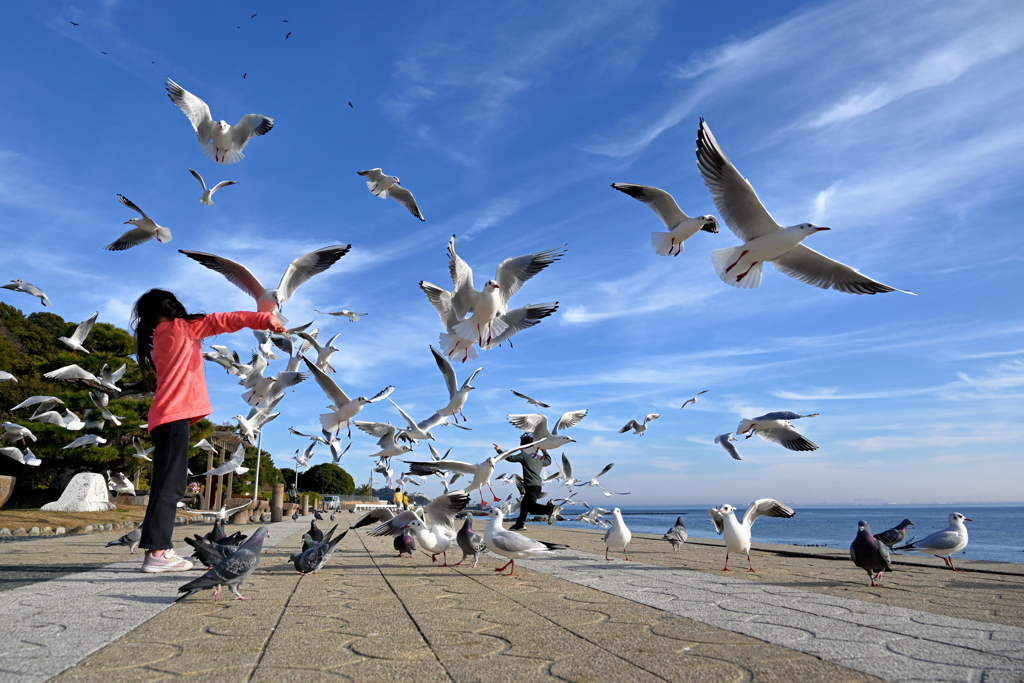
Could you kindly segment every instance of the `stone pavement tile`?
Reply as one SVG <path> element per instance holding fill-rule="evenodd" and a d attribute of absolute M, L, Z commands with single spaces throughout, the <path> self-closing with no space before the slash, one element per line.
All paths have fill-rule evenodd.
<path fill-rule="evenodd" d="M 740 571 L 744 558 L 727 574 L 721 571 L 725 557 L 724 545 L 718 539 L 690 539 L 679 554 L 672 553 L 670 544 L 653 535 L 635 533 L 629 548 L 631 558 L 643 563 L 679 570 L 700 572 L 714 576 L 728 576 L 739 580 L 787 586 L 808 591 L 962 618 L 1024 627 L 1024 575 L 1017 565 L 973 562 L 970 566 L 1004 568 L 1015 573 L 1008 575 L 948 571 L 939 560 L 920 556 L 897 555 L 896 560 L 918 563 L 914 565 L 896 565 L 895 571 L 885 574 L 883 588 L 870 588 L 865 573 L 846 559 L 842 549 L 822 549 L 823 557 L 794 557 L 778 554 L 785 546 L 756 546 L 751 556 L 757 573 Z M 604 556 L 603 532 L 530 524 L 526 534 L 540 540 L 569 544 L 573 549 Z M 617 560 L 609 566 L 627 566 L 625 562 Z M 825 559 L 825 553 L 843 560 Z M 794 548 L 800 552 L 818 549 Z"/>

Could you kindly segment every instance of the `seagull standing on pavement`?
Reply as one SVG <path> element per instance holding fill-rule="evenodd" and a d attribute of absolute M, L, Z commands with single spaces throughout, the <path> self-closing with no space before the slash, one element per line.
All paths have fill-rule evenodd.
<path fill-rule="evenodd" d="M 642 437 L 647 428 L 647 424 L 659 418 L 661 414 L 653 413 L 646 416 L 642 424 L 633 419 L 618 431 L 621 434 L 633 430 L 633 434 L 641 435 Z"/>
<path fill-rule="evenodd" d="M 624 554 L 625 560 L 629 561 L 628 555 L 626 549 L 631 539 L 631 534 L 622 517 L 620 509 L 616 507 L 612 510 L 613 520 L 611 527 L 606 532 L 604 536 L 604 540 L 606 544 L 606 561 L 612 561 L 608 554 L 610 549 L 621 549 Z"/>
<path fill-rule="evenodd" d="M 155 237 L 158 241 L 163 243 L 171 241 L 172 237 L 170 229 L 159 225 L 136 205 L 125 197 L 119 194 L 118 198 L 123 205 L 139 213 L 141 217 L 131 219 L 124 223 L 136 226 L 121 235 L 118 239 L 103 248 L 113 251 L 122 251 L 139 245 L 149 241 Z"/>
<path fill-rule="evenodd" d="M 974 521 L 958 512 L 953 512 L 948 517 L 949 525 L 946 529 L 932 534 L 920 540 L 909 543 L 893 550 L 908 550 L 941 557 L 949 568 L 954 571 L 960 571 L 955 568 L 951 556 L 965 549 L 969 541 L 967 528 L 964 524 L 965 521 Z"/>
<path fill-rule="evenodd" d="M 399 177 L 393 176 L 388 176 L 379 168 L 362 171 L 357 173 L 366 178 L 366 184 L 373 195 L 385 199 L 390 197 L 407 208 L 411 214 L 420 220 L 426 221 L 414 198 L 410 191 L 401 186 Z"/>
<path fill-rule="evenodd" d="M 484 542 L 488 550 L 498 555 L 508 558 L 509 562 L 494 571 L 501 572 L 511 566 L 510 573 L 504 576 L 514 576 L 515 559 L 526 559 L 541 555 L 549 555 L 555 551 L 567 549 L 566 545 L 557 544 L 534 540 L 520 534 L 503 528 L 503 522 L 504 516 L 500 508 L 493 508 L 489 511 L 490 521 L 485 529 Z"/>
<path fill-rule="evenodd" d="M 80 351 L 86 354 L 91 353 L 82 345 L 87 338 L 98 318 L 98 311 L 92 317 L 78 325 L 70 337 L 60 337 L 57 339 L 63 343 L 72 350 L 72 357 L 76 352 Z"/>
<path fill-rule="evenodd" d="M 203 191 L 203 195 L 198 200 L 205 205 L 213 205 L 212 195 L 222 188 L 230 185 L 237 184 L 237 181 L 229 180 L 220 182 L 208 189 L 202 176 L 194 170 L 189 168 L 190 173 L 196 178 L 202 187 Z"/>
<path fill-rule="evenodd" d="M 729 571 L 728 564 L 729 554 L 733 552 L 745 553 L 748 560 L 748 572 L 754 572 L 750 559 L 751 537 L 751 526 L 761 516 L 788 518 L 794 517 L 796 513 L 791 507 L 773 499 L 759 499 L 750 505 L 743 516 L 742 522 L 735 517 L 736 508 L 729 504 L 725 504 L 717 509 L 709 509 L 717 533 L 724 536 L 727 552 L 724 571 Z"/>
<path fill-rule="evenodd" d="M 277 288 L 268 290 L 245 266 L 226 258 L 203 252 L 180 250 L 178 251 L 208 268 L 225 276 L 227 280 L 257 300 L 257 311 L 275 313 L 282 323 L 288 321 L 279 312 L 281 306 L 291 298 L 297 288 L 312 277 L 325 271 L 351 250 L 351 244 L 329 246 L 308 253 L 294 260 L 286 269 Z"/>
<path fill-rule="evenodd" d="M 185 114 L 192 124 L 199 142 L 203 147 L 203 154 L 208 158 L 220 164 L 231 164 L 239 162 L 244 156 L 242 151 L 252 137 L 264 135 L 274 127 L 274 119 L 256 114 L 248 114 L 242 117 L 236 125 L 230 125 L 224 120 L 214 121 L 208 106 L 204 101 L 180 86 L 169 78 L 166 84 L 168 96 Z"/>
<path fill-rule="evenodd" d="M 671 194 L 658 188 L 648 186 L 613 182 L 612 187 L 646 204 L 663 222 L 670 232 L 651 232 L 651 239 L 656 254 L 677 257 L 683 249 L 683 242 L 701 230 L 715 234 L 719 232 L 718 221 L 711 215 L 689 217 L 681 210 Z"/>
<path fill-rule="evenodd" d="M 721 216 L 735 235 L 745 242 L 740 246 L 712 251 L 712 260 L 719 277 L 726 283 L 738 288 L 755 288 L 760 286 L 763 262 L 770 262 L 782 273 L 816 287 L 854 294 L 873 294 L 901 291 L 863 275 L 855 269 L 825 256 L 802 244 L 805 239 L 818 232 L 831 229 L 806 223 L 785 227 L 777 223 L 761 203 L 750 183 L 743 177 L 724 154 L 705 121 L 701 119 L 697 142 L 697 161 L 703 179 Z"/>

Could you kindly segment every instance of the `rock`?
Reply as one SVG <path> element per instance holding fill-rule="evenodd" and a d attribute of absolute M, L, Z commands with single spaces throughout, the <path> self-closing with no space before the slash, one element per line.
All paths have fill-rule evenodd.
<path fill-rule="evenodd" d="M 22 536 L 26 535 L 26 532 L 24 528 L 18 528 L 14 530 L 13 535 L 16 536 Z"/>
<path fill-rule="evenodd" d="M 11 536 L 11 530 L 5 527 L 4 528 L 0 528 L 0 536 Z"/>
<path fill-rule="evenodd" d="M 39 536 L 41 532 L 40 533 L 40 528 L 36 526 L 29 528 L 28 535 L 33 536 Z"/>
<path fill-rule="evenodd" d="M 58 526 L 53 532 L 57 535 L 63 535 L 67 533 L 67 532 L 66 528 L 62 526 Z"/>
<path fill-rule="evenodd" d="M 42 528 L 41 533 L 44 535 L 51 535 L 54 533 L 52 528 L 50 526 L 46 526 Z"/>
<path fill-rule="evenodd" d="M 2 507 L 9 499 L 14 489 L 16 481 L 16 477 L 4 475 L 6 476 L 0 476 L 0 507 Z"/>
<path fill-rule="evenodd" d="M 107 523 L 102 526 L 102 531 L 107 532 L 113 531 L 113 526 L 111 523 Z"/>
<path fill-rule="evenodd" d="M 48 511 L 66 511 L 77 512 L 106 511 L 113 510 L 116 506 L 109 502 L 109 496 L 106 481 L 102 475 L 94 473 L 79 473 L 73 477 L 61 495 L 60 500 L 42 505 L 41 510 Z"/>

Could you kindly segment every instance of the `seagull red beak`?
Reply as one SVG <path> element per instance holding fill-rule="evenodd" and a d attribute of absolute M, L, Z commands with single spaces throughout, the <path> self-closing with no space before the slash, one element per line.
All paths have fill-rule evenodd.
<path fill-rule="evenodd" d="M 970 518 L 967 518 L 965 517 L 963 521 L 974 521 Z"/>
<path fill-rule="evenodd" d="M 130 219 L 129 221 L 125 221 L 124 225 L 125 224 L 131 224 L 131 223 Z"/>
<path fill-rule="evenodd" d="M 817 227 L 816 231 L 826 231 L 831 229 L 828 227 Z"/>

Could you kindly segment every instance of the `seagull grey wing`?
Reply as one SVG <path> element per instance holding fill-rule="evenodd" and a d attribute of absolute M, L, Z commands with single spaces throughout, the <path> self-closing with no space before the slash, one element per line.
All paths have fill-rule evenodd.
<path fill-rule="evenodd" d="M 120 237 L 113 242 L 103 248 L 110 251 L 123 251 L 145 243 L 151 240 L 156 236 L 155 233 L 142 227 L 137 227 L 123 233 Z"/>
<path fill-rule="evenodd" d="M 179 250 L 179 252 L 208 268 L 225 276 L 227 280 L 257 300 L 264 296 L 266 290 L 262 284 L 245 266 L 226 258 L 203 252 L 184 250 Z"/>
<path fill-rule="evenodd" d="M 494 546 L 503 551 L 511 553 L 522 552 L 527 552 L 531 550 L 545 548 L 543 544 L 514 532 L 510 532 L 506 531 L 493 534 L 491 539 Z"/>
<path fill-rule="evenodd" d="M 777 429 L 759 429 L 755 430 L 758 436 L 767 441 L 778 444 L 789 450 L 796 451 L 813 451 L 818 449 L 819 447 L 794 429 L 788 428 L 779 428 Z"/>
<path fill-rule="evenodd" d="M 378 182 L 384 178 L 385 174 L 383 173 L 381 168 L 372 169 L 363 171 L 358 171 L 357 173 L 362 176 L 366 177 L 369 181 L 374 182 Z"/>
<path fill-rule="evenodd" d="M 289 300 L 297 288 L 312 277 L 325 271 L 351 250 L 351 244 L 327 246 L 326 247 L 310 252 L 294 260 L 288 267 L 282 276 L 278 289 L 278 300 L 280 304 Z"/>
<path fill-rule="evenodd" d="M 363 421 L 354 421 L 354 424 L 357 428 L 374 437 L 383 438 L 394 435 L 396 431 L 395 427 L 386 423 Z"/>
<path fill-rule="evenodd" d="M 201 185 L 203 189 L 204 193 L 207 189 L 205 182 L 201 175 L 192 169 L 190 167 L 188 170 Z"/>
<path fill-rule="evenodd" d="M 886 285 L 864 275 L 855 269 L 842 263 L 829 258 L 801 243 L 778 258 L 768 261 L 784 274 L 816 287 L 854 294 L 869 295 L 899 291 L 910 294 L 914 293 Z"/>
<path fill-rule="evenodd" d="M 339 408 L 351 400 L 339 386 L 321 369 L 304 357 L 303 360 L 312 374 L 315 380 L 333 404 Z"/>
<path fill-rule="evenodd" d="M 438 351 L 431 345 L 430 348 L 436 363 L 443 376 L 450 398 L 451 398 L 458 392 L 458 388 L 456 374 L 453 367 L 446 357 Z"/>
<path fill-rule="evenodd" d="M 388 191 L 388 196 L 401 204 L 407 208 L 411 214 L 420 220 L 426 221 L 412 193 L 407 189 L 399 185 L 394 185 Z"/>
<path fill-rule="evenodd" d="M 98 310 L 96 313 L 77 327 L 71 338 L 80 344 L 87 338 L 96 322 L 98 318 Z"/>
<path fill-rule="evenodd" d="M 144 218 L 152 222 L 152 219 L 136 205 L 128 199 L 122 195 L 118 194 L 116 195 L 122 204 L 138 213 Z"/>
<path fill-rule="evenodd" d="M 274 119 L 269 117 L 253 114 L 249 114 L 242 117 L 236 125 L 232 127 L 231 138 L 236 151 L 242 151 L 251 137 L 264 135 L 272 129 L 274 125 Z"/>
<path fill-rule="evenodd" d="M 572 467 L 570 462 L 566 455 L 563 453 L 561 457 L 562 464 L 561 471 L 567 479 L 573 479 L 572 471 Z"/>
<path fill-rule="evenodd" d="M 475 475 L 478 470 L 479 465 L 457 461 L 444 460 L 438 461 L 422 462 L 402 461 L 414 466 L 412 473 L 417 475 L 426 474 L 432 474 L 436 471 L 455 471 L 471 475 Z M 414 471 L 418 469 L 422 471 Z M 428 473 L 427 469 L 431 470 Z"/>
<path fill-rule="evenodd" d="M 455 515 L 467 507 L 470 502 L 470 497 L 462 491 L 456 491 L 438 497 L 429 503 L 425 509 L 430 518 L 433 527 L 451 531 L 453 536 L 455 531 Z"/>
<path fill-rule="evenodd" d="M 208 106 L 204 101 L 184 89 L 169 78 L 166 83 L 169 98 L 186 114 L 196 132 L 199 142 L 204 144 L 212 138 L 212 128 L 213 120 Z"/>
<path fill-rule="evenodd" d="M 391 399 L 389 397 L 388 399 L 396 408 L 405 420 L 410 428 L 416 428 L 417 424 L 400 406 Z"/>
<path fill-rule="evenodd" d="M 564 413 L 558 422 L 555 429 L 554 434 L 560 434 L 563 430 L 576 426 L 587 414 L 589 410 L 583 409 Z"/>
<path fill-rule="evenodd" d="M 452 302 L 455 313 L 460 318 L 464 317 L 471 312 L 477 295 L 473 282 L 473 271 L 465 261 L 458 256 L 455 250 L 455 236 L 453 235 L 449 242 L 448 248 L 450 273 L 453 283 Z"/>
<path fill-rule="evenodd" d="M 716 509 L 708 509 L 717 534 L 720 535 L 724 532 L 724 516 L 719 513 Z"/>
<path fill-rule="evenodd" d="M 110 373 L 110 381 L 113 383 L 120 381 L 126 372 L 127 368 L 126 362 L 117 370 Z"/>
<path fill-rule="evenodd" d="M 495 279 L 498 283 L 502 302 L 505 306 L 510 299 L 523 285 L 527 281 L 547 267 L 561 258 L 565 253 L 564 246 L 536 253 L 507 259 L 497 266 Z"/>
<path fill-rule="evenodd" d="M 551 303 L 530 305 L 515 309 L 504 314 L 499 318 L 507 324 L 507 329 L 500 335 L 492 339 L 490 344 L 486 346 L 488 350 L 497 346 L 508 340 L 514 335 L 537 324 L 543 319 L 554 313 L 558 307 L 558 302 Z M 549 406 L 542 404 L 545 408 Z"/>
<path fill-rule="evenodd" d="M 394 386 L 388 386 L 377 394 L 368 400 L 369 404 L 370 403 L 376 402 L 388 397 L 394 392 L 395 388 Z"/>
<path fill-rule="evenodd" d="M 471 384 L 472 381 L 479 372 L 484 369 L 481 367 L 475 370 L 463 383 L 461 388 L 464 389 Z"/>
<path fill-rule="evenodd" d="M 598 474 L 593 477 L 593 479 L 598 479 L 609 472 L 614 466 L 614 463 L 610 463 L 603 468 Z"/>
<path fill-rule="evenodd" d="M 956 531 L 952 530 L 944 530 L 930 535 L 921 540 L 908 545 L 908 549 L 952 550 L 962 543 L 963 539 L 961 535 Z"/>
<path fill-rule="evenodd" d="M 381 508 L 377 510 L 372 510 L 364 514 L 349 527 L 351 529 L 359 528 L 388 521 L 396 516 L 389 508 Z"/>
<path fill-rule="evenodd" d="M 10 409 L 12 411 L 33 405 L 42 404 L 51 404 L 56 405 L 64 402 L 55 397 L 49 396 L 34 396 L 27 399 Z"/>
<path fill-rule="evenodd" d="M 636 420 L 632 420 L 619 430 L 619 434 L 625 433 L 631 430 L 633 430 L 640 426 Z"/>
<path fill-rule="evenodd" d="M 210 190 L 211 194 L 215 192 L 224 187 L 232 185 L 237 184 L 238 181 L 230 180 L 225 180 L 227 181 L 222 181 L 218 183 Z"/>
<path fill-rule="evenodd" d="M 518 392 L 514 390 L 511 390 L 514 395 L 518 397 L 526 400 L 529 402 L 534 403 L 540 407 L 546 408 L 550 408 L 550 405 L 543 403 L 523 394 Z M 516 310 L 521 310 L 520 308 Z"/>
<path fill-rule="evenodd" d="M 73 364 L 52 371 L 43 375 L 46 378 L 60 380 L 73 380 L 80 379 L 85 380 L 98 381 L 96 376 L 75 364 Z"/>
<path fill-rule="evenodd" d="M 716 207 L 730 229 L 745 242 L 781 230 L 782 226 L 777 223 L 761 203 L 750 183 L 739 173 L 721 149 L 705 121 L 701 119 L 697 140 L 697 161 L 703 181 L 710 191 Z"/>
<path fill-rule="evenodd" d="M 422 421 L 414 425 L 416 429 L 426 432 L 438 425 L 445 423 L 446 417 L 442 416 L 435 412 L 434 414 Z M 431 444 L 427 445 L 431 447 Z"/>
<path fill-rule="evenodd" d="M 667 228 L 672 229 L 689 218 L 680 208 L 670 193 L 655 187 L 623 183 L 613 183 L 611 187 L 644 203 L 660 218 Z"/>
<path fill-rule="evenodd" d="M 454 325 L 460 322 L 453 306 L 451 293 L 432 283 L 425 281 L 421 281 L 419 285 L 421 289 L 437 312 L 447 332 L 451 333 Z"/>
<path fill-rule="evenodd" d="M 742 459 L 734 443 L 728 438 L 733 434 L 729 433 L 727 434 L 719 435 L 715 437 L 714 442 L 721 445 L 733 459 L 742 460 Z"/>
<path fill-rule="evenodd" d="M 742 523 L 749 528 L 761 516 L 765 516 L 781 518 L 791 518 L 796 515 L 795 511 L 787 505 L 779 501 L 772 499 L 760 499 L 753 502 L 748 508 L 744 514 Z"/>
<path fill-rule="evenodd" d="M 754 418 L 755 421 L 780 420 L 793 420 L 808 417 L 818 417 L 817 413 L 807 415 L 803 415 L 790 411 L 774 411 L 758 417 Z"/>
<path fill-rule="evenodd" d="M 551 434 L 548 427 L 548 421 L 546 416 L 542 414 L 515 414 L 507 416 L 509 423 L 523 431 L 533 433 L 535 437 L 550 436 Z"/>

